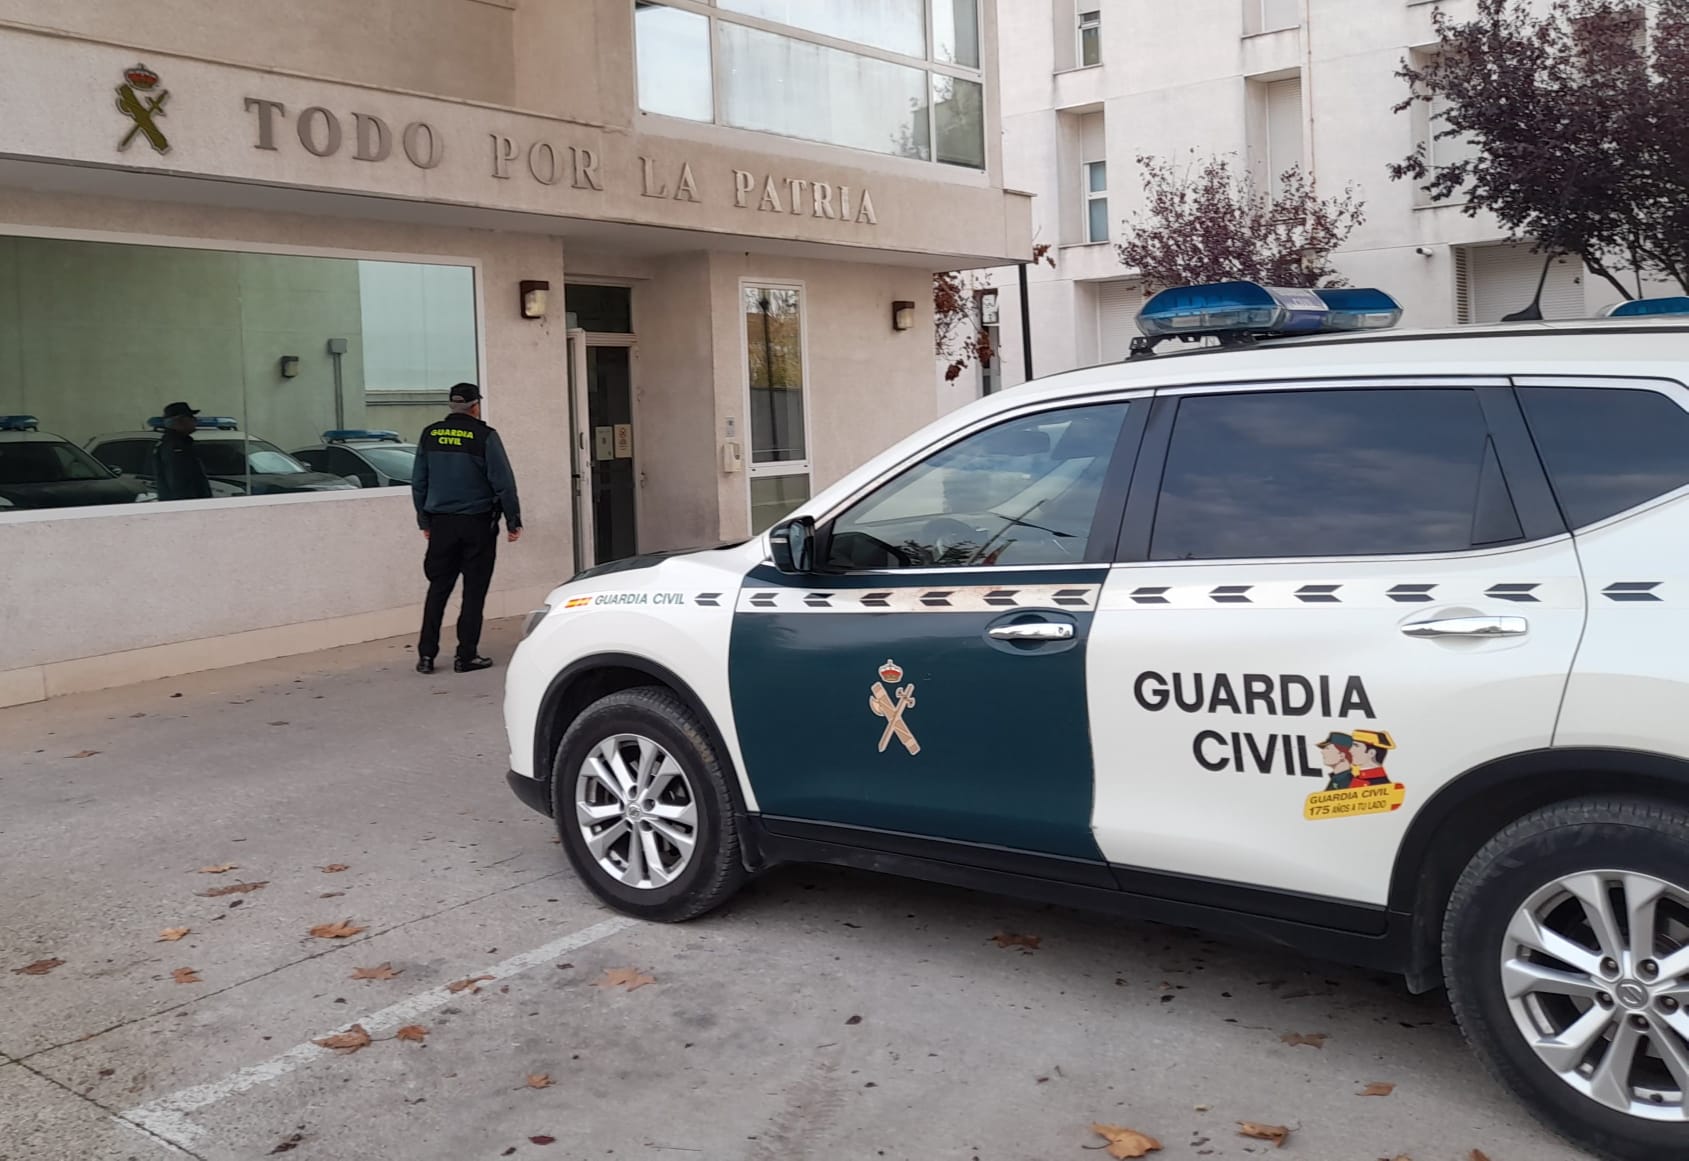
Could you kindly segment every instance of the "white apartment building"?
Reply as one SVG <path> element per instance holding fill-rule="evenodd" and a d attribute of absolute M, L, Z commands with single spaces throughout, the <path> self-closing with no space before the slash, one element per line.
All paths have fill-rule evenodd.
<path fill-rule="evenodd" d="M 1140 208 L 1139 154 L 1186 161 L 1221 153 L 1262 183 L 1298 162 L 1328 196 L 1354 183 L 1367 217 L 1333 260 L 1351 283 L 1384 288 L 1404 305 L 1406 326 L 1432 326 L 1496 321 L 1532 301 L 1544 263 L 1486 215 L 1468 218 L 1457 204 L 1434 205 L 1412 182 L 1391 180 L 1386 169 L 1428 138 L 1431 110 L 1391 111 L 1407 90 L 1395 74 L 1404 59 L 1436 50 L 1430 0 L 1027 0 L 999 7 L 1005 185 L 1034 193 L 1034 240 L 1051 244 L 1056 266 L 1037 265 L 1028 270 L 1034 372 L 1040 375 L 1125 357 L 1143 294 L 1135 273 L 1120 264 L 1115 246 L 1123 221 Z M 997 365 L 970 369 L 946 393 L 951 403 L 1024 380 L 1017 270 L 993 270 L 982 304 L 987 321 L 996 318 Z M 1586 277 L 1576 259 L 1560 259 L 1550 269 L 1541 306 L 1547 318 L 1585 317 L 1619 297 L 1603 280 Z M 1474 0 L 1442 0 L 1452 16 L 1465 17 L 1475 8 Z M 1434 162 L 1463 143 L 1434 141 Z"/>

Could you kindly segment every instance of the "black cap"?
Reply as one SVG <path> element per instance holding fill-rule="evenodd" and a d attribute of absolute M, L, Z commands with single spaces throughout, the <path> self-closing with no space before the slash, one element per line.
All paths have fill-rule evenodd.
<path fill-rule="evenodd" d="M 196 416 L 199 411 L 190 407 L 186 402 L 179 401 L 170 403 L 163 409 L 163 418 L 168 419 L 184 416 Z"/>
<path fill-rule="evenodd" d="M 449 399 L 454 402 L 475 402 L 481 400 L 481 394 L 477 384 L 461 382 L 454 385 L 450 390 Z"/>

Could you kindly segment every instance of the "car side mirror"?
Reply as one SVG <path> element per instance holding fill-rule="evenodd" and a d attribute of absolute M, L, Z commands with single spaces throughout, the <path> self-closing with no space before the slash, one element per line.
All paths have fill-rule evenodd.
<path fill-rule="evenodd" d="M 814 518 L 810 516 L 800 516 L 777 525 L 770 531 L 770 546 L 773 563 L 781 573 L 792 575 L 810 574 L 816 571 L 815 553 L 816 529 Z"/>

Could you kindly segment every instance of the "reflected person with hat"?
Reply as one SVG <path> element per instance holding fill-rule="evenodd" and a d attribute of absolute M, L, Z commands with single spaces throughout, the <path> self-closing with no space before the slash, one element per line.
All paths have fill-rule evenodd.
<path fill-rule="evenodd" d="M 199 412 L 187 403 L 179 401 L 170 403 L 162 410 L 163 423 L 160 438 L 153 451 L 155 463 L 156 492 L 159 501 L 185 500 L 211 498 L 212 494 L 210 483 L 198 455 L 192 434 L 197 428 L 196 416 Z"/>

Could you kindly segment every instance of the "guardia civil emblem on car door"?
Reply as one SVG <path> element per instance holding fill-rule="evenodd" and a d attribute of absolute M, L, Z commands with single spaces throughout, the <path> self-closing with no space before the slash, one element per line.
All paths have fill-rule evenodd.
<path fill-rule="evenodd" d="M 885 752 L 895 736 L 911 756 L 918 754 L 921 748 L 908 724 L 904 720 L 905 714 L 916 705 L 913 682 L 899 687 L 905 671 L 889 658 L 878 669 L 879 680 L 872 685 L 868 703 L 871 711 L 886 722 L 878 744 L 879 753 Z M 891 686 L 894 692 L 888 693 L 887 686 Z"/>

